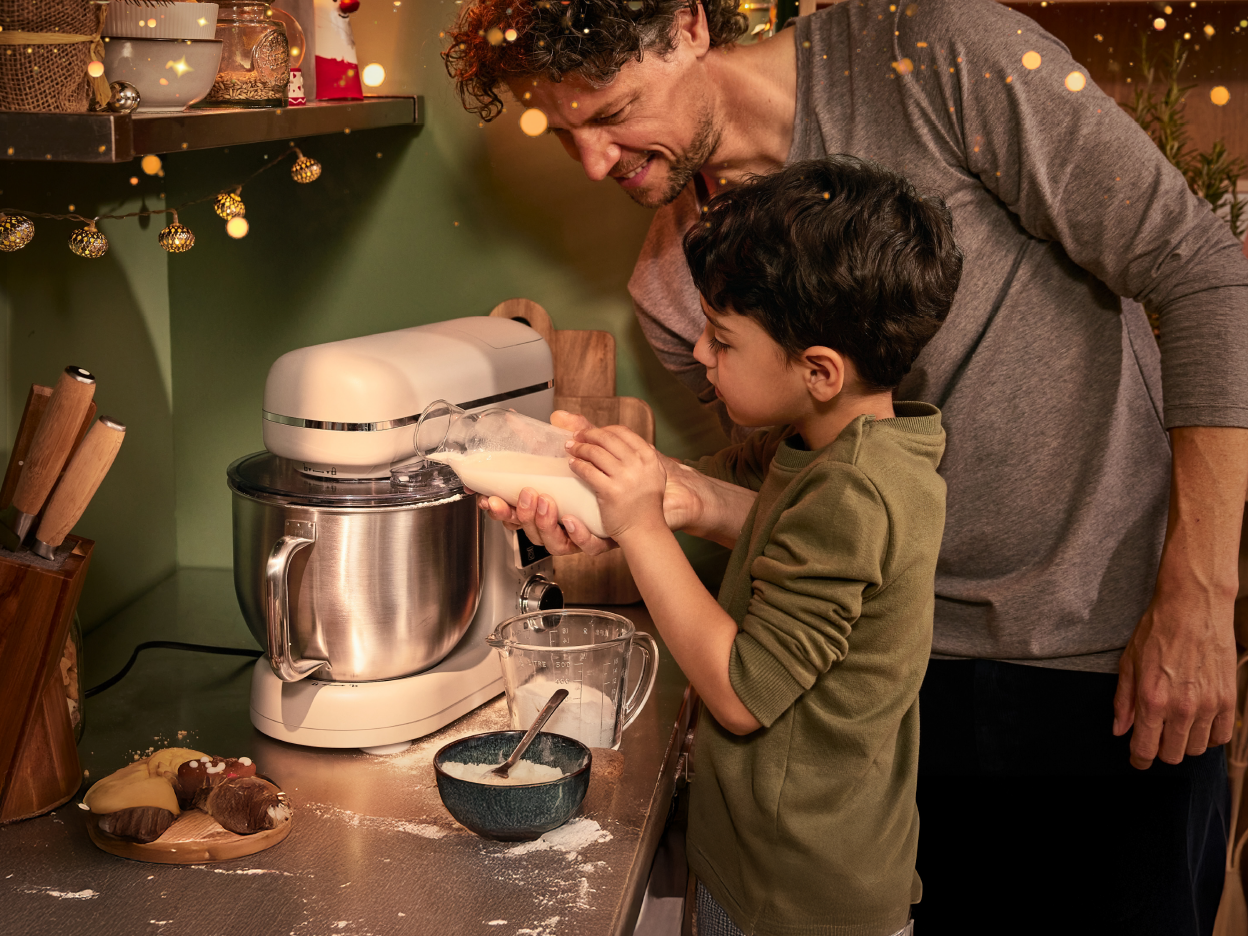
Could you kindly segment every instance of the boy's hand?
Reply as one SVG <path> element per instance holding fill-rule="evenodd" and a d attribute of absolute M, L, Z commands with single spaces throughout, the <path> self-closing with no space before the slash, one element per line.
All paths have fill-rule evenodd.
<path fill-rule="evenodd" d="M 667 475 L 663 458 L 656 449 L 631 430 L 621 426 L 580 430 L 568 445 L 572 470 L 593 489 L 598 499 L 603 527 L 610 537 L 617 539 L 632 529 L 648 524 L 667 526 L 663 512 Z"/>

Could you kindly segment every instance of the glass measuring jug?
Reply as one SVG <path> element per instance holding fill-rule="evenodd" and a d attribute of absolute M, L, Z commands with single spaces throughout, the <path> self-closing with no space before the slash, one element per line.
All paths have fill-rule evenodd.
<path fill-rule="evenodd" d="M 439 399 L 425 408 L 416 426 L 414 442 L 416 451 L 426 459 L 450 465 L 467 488 L 479 493 L 500 497 L 514 506 L 525 487 L 553 497 L 562 516 L 576 516 L 595 536 L 605 536 L 597 501 L 592 489 L 571 471 L 565 445 L 574 433 L 513 411 L 497 408 L 471 412 Z"/>
<path fill-rule="evenodd" d="M 589 609 L 532 612 L 509 619 L 499 624 L 485 642 L 498 650 L 512 727 L 527 727 L 556 690 L 564 687 L 570 694 L 542 730 L 571 737 L 591 747 L 618 748 L 623 730 L 634 721 L 651 694 L 657 673 L 658 647 L 651 635 L 637 631 L 629 619 L 613 613 Z M 634 651 L 641 653 L 642 665 L 631 693 L 626 694 Z"/>

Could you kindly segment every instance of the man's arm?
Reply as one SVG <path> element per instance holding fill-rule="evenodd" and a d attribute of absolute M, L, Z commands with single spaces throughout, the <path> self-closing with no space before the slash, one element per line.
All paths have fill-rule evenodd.
<path fill-rule="evenodd" d="M 1248 487 L 1248 428 L 1186 427 L 1172 429 L 1173 464 L 1168 526 L 1154 596 L 1120 659 L 1119 682 L 1114 702 L 1114 735 L 1121 735 L 1134 725 L 1131 747 L 1132 765 L 1145 770 L 1156 756 L 1171 764 L 1230 740 L 1235 717 L 1236 687 L 1236 650 L 1233 629 L 1234 603 L 1238 585 L 1238 548 Z"/>

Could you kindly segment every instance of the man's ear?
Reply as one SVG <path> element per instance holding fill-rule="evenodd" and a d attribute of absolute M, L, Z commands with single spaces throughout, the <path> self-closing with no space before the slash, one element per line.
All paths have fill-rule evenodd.
<path fill-rule="evenodd" d="M 683 6 L 675 13 L 676 47 L 687 45 L 697 58 L 703 57 L 710 50 L 710 33 L 705 11 L 701 3 L 698 3 L 693 11 Z"/>
<path fill-rule="evenodd" d="M 848 361 L 839 352 L 824 346 L 812 346 L 803 352 L 797 364 L 801 368 L 806 389 L 817 402 L 825 403 L 831 400 L 841 392 L 846 382 Z"/>

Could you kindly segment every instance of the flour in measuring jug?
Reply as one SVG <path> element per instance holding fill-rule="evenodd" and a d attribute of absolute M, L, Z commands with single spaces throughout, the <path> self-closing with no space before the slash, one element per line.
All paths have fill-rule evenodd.
<path fill-rule="evenodd" d="M 570 694 L 543 727 L 544 732 L 564 735 L 580 741 L 590 747 L 613 747 L 615 739 L 616 702 L 596 688 L 582 684 L 579 689 L 572 685 Z M 523 685 L 515 693 L 513 702 L 516 718 L 512 721 L 517 727 L 528 728 L 554 692 L 550 682 Z"/>

